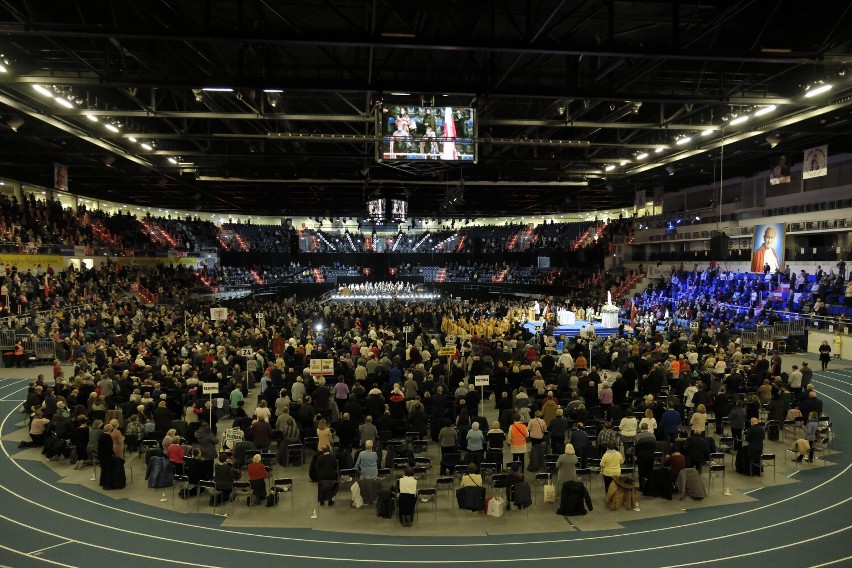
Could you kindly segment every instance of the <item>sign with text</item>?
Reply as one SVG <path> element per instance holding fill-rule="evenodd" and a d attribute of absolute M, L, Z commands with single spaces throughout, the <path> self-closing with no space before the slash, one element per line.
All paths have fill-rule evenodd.
<path fill-rule="evenodd" d="M 223 321 L 227 320 L 228 314 L 228 308 L 218 307 L 220 308 L 210 308 L 210 319 L 214 321 Z"/>
<path fill-rule="evenodd" d="M 255 354 L 254 353 L 253 349 L 250 347 L 244 347 L 240 349 L 241 356 L 246 357 L 251 357 Z"/>
<path fill-rule="evenodd" d="M 219 391 L 219 384 L 216 382 L 204 382 L 202 389 L 202 394 L 206 395 L 211 394 L 217 394 Z"/>
<path fill-rule="evenodd" d="M 407 325 L 402 328 L 403 333 L 413 333 L 414 329 L 413 326 L 409 325 Z"/>
<path fill-rule="evenodd" d="M 334 359 L 311 359 L 310 364 L 310 374 L 315 375 L 322 375 L 329 376 L 334 375 Z"/>
<path fill-rule="evenodd" d="M 474 375 L 474 385 L 478 387 L 479 386 L 488 386 L 490 383 L 490 375 Z"/>
<path fill-rule="evenodd" d="M 457 349 L 453 346 L 447 346 L 439 349 L 438 354 L 440 356 L 451 356 L 455 354 L 456 350 Z"/>

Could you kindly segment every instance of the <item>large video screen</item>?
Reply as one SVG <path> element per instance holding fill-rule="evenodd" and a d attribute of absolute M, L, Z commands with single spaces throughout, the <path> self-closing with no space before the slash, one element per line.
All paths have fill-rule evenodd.
<path fill-rule="evenodd" d="M 391 199 L 390 212 L 390 219 L 393 221 L 407 221 L 407 215 L 408 201 L 401 199 Z"/>
<path fill-rule="evenodd" d="M 381 221 L 385 220 L 386 210 L 385 199 L 374 199 L 367 202 L 367 219 L 374 221 Z"/>
<path fill-rule="evenodd" d="M 398 161 L 432 160 L 445 161 L 476 161 L 476 126 L 474 109 L 467 107 L 422 107 L 402 105 L 383 105 L 377 116 L 378 122 L 377 131 L 381 132 L 382 139 L 376 156 L 379 161 L 393 160 Z"/>

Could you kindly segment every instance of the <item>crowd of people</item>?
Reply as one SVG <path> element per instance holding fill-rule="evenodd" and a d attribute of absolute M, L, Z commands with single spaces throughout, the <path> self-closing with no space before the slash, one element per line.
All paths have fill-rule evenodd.
<path fill-rule="evenodd" d="M 117 487 L 126 450 L 145 437 L 161 442 L 170 461 L 198 465 L 192 471 L 214 471 L 230 460 L 241 466 L 236 443 L 220 456 L 226 432 L 239 429 L 239 437 L 258 449 L 287 448 L 290 443 L 312 445 L 318 457 L 309 470 L 318 483 L 318 503 L 334 505 L 338 470 L 352 466 L 360 470 L 361 480 L 373 479 L 378 464 L 392 465 L 396 456 L 412 459 L 398 491 L 400 522 L 411 525 L 413 502 L 401 496 L 416 493 L 415 460 L 405 447 L 392 443 L 412 432 L 440 449 L 438 469 L 447 474 L 464 465 L 472 481 L 504 461 L 507 441 L 512 463 L 506 497 L 509 506 L 529 506 L 529 472 L 553 469 L 563 496 L 559 511 L 576 514 L 588 500 L 575 470 L 597 462 L 608 487 L 606 505 L 628 502 L 636 488 L 649 493 L 694 487 L 686 478 L 705 463 L 714 440 L 707 415 L 715 415 L 714 432 L 721 433 L 725 416 L 735 440 L 748 440 L 749 469 L 757 468 L 763 440 L 758 423 L 765 403 L 767 421 L 785 419 L 796 406 L 807 422 L 823 405 L 810 383 L 807 364 L 789 374 L 781 372 L 781 356 L 743 352 L 728 324 L 696 329 L 639 327 L 633 337 L 569 338 L 560 354 L 516 323 L 524 305 L 516 301 L 402 303 L 340 304 L 291 299 L 262 301 L 250 297 L 230 304 L 226 320 L 211 321 L 202 308 L 188 314 L 173 306 L 144 307 L 130 297 L 123 302 L 102 305 L 77 317 L 42 321 L 59 335 L 70 332 L 72 371 L 55 362 L 52 381 L 42 375 L 31 387 L 24 408 L 32 418 L 29 429 L 34 446 L 55 437 L 67 439 L 81 465 L 99 455 L 104 489 Z M 448 338 L 439 331 L 446 318 L 469 321 L 476 329 L 489 329 L 482 321 L 503 321 L 493 334 L 457 335 L 449 361 L 437 353 Z M 473 376 L 489 375 L 488 404 L 497 420 L 486 420 Z M 667 455 L 669 490 L 653 477 L 653 451 Z M 199 394 L 201 383 L 218 382 L 220 398 L 212 404 Z M 312 359 L 332 359 L 331 376 L 310 374 Z M 619 475 L 624 461 L 638 465 L 636 481 Z M 804 438 L 809 460 L 821 434 L 817 433 Z M 366 481 L 361 488 L 366 501 L 379 499 Z M 229 492 L 233 477 L 216 476 L 217 484 Z M 254 483 L 257 502 L 265 496 L 264 483 Z M 233 419 L 227 429 L 219 422 Z"/>

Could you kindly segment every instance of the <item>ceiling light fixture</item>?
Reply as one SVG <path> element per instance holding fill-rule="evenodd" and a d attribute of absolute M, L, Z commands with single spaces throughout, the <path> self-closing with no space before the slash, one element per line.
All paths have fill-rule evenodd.
<path fill-rule="evenodd" d="M 688 143 L 693 139 L 689 136 L 685 136 L 678 139 L 674 142 L 678 145 L 684 145 Z"/>
<path fill-rule="evenodd" d="M 7 71 L 7 67 L 1 64 L 0 65 L 0 73 L 6 73 Z"/>
<path fill-rule="evenodd" d="M 804 95 L 807 99 L 824 93 L 832 89 L 833 85 L 829 84 L 825 84 L 809 89 Z"/>
<path fill-rule="evenodd" d="M 264 89 L 263 92 L 266 93 L 282 93 L 284 92 L 283 89 Z"/>
<path fill-rule="evenodd" d="M 777 108 L 776 105 L 768 105 L 757 110 L 754 114 L 754 116 L 762 116 L 769 113 L 773 111 Z"/>
<path fill-rule="evenodd" d="M 148 151 L 151 151 L 153 148 L 150 144 L 143 142 L 139 144 L 142 148 Z"/>
<path fill-rule="evenodd" d="M 750 116 L 748 115 L 743 115 L 731 120 L 729 124 L 733 126 L 736 125 L 741 124 L 749 120 Z"/>
<path fill-rule="evenodd" d="M 205 87 L 207 88 L 202 88 L 202 91 L 209 92 L 233 92 L 233 88 L 221 87 Z"/>
<path fill-rule="evenodd" d="M 664 150 L 664 148 L 660 147 L 656 147 L 654 151 L 658 154 L 663 152 Z"/>
<path fill-rule="evenodd" d="M 177 159 L 176 159 L 173 157 L 169 157 L 168 160 L 171 164 L 177 165 L 178 163 Z"/>
<path fill-rule="evenodd" d="M 86 114 L 88 115 L 85 115 L 87 119 L 93 122 L 97 122 L 100 120 L 95 116 L 90 114 Z"/>
<path fill-rule="evenodd" d="M 104 125 L 106 129 L 110 130 L 110 131 L 118 134 L 119 130 L 114 124 L 110 123 L 105 123 Z"/>
<path fill-rule="evenodd" d="M 615 169 L 617 167 L 613 164 L 610 164 L 605 167 L 605 171 L 611 171 Z"/>
<path fill-rule="evenodd" d="M 626 160 L 621 160 L 619 164 L 620 166 L 624 166 L 629 162 Z"/>
<path fill-rule="evenodd" d="M 47 97 L 53 97 L 53 93 L 48 89 L 45 87 L 41 85 L 33 85 L 33 89 L 39 93 L 40 94 Z"/>
<path fill-rule="evenodd" d="M 639 154 L 636 157 L 637 160 L 643 160 L 647 158 L 648 157 L 648 153 L 647 152 L 643 152 Z"/>
<path fill-rule="evenodd" d="M 706 129 L 702 131 L 701 134 L 702 137 L 706 137 L 712 135 L 714 131 L 714 129 Z"/>

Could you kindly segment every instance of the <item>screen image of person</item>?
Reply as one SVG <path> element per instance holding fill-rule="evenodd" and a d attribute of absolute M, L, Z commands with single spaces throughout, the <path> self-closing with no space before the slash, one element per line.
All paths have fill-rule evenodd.
<path fill-rule="evenodd" d="M 751 272 L 763 272 L 768 264 L 770 272 L 774 272 L 782 266 L 775 250 L 774 245 L 777 235 L 777 229 L 771 226 L 767 226 L 763 232 L 763 242 L 754 252 L 751 267 Z"/>

